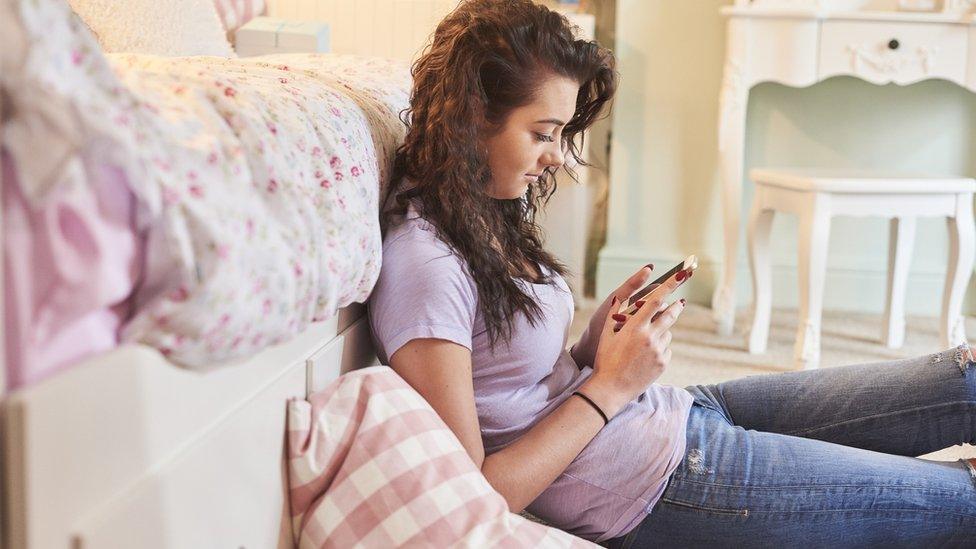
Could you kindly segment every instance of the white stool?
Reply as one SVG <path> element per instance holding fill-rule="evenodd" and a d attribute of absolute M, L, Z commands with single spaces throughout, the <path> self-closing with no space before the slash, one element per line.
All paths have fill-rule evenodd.
<path fill-rule="evenodd" d="M 832 215 L 890 217 L 887 299 L 882 338 L 888 347 L 899 348 L 904 340 L 904 298 L 915 231 L 915 218 L 921 216 L 946 217 L 950 236 L 950 249 L 940 324 L 941 345 L 945 348 L 963 343 L 966 339 L 961 311 L 962 302 L 973 266 L 976 237 L 973 214 L 973 194 L 976 189 L 976 180 L 968 178 L 932 178 L 833 173 L 820 170 L 788 170 L 754 169 L 749 173 L 756 186 L 748 227 L 748 244 L 754 296 L 754 317 L 748 343 L 749 353 L 761 353 L 766 350 L 770 320 L 771 288 L 769 238 L 774 212 L 779 211 L 794 213 L 799 217 L 798 277 L 799 281 L 799 320 L 794 351 L 795 367 L 810 370 L 819 366 L 821 313 L 828 240 Z"/>

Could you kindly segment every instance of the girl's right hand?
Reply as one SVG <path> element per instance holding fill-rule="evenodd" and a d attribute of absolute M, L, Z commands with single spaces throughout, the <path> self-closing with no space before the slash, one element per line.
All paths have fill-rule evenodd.
<path fill-rule="evenodd" d="M 615 316 L 621 304 L 615 303 L 607 314 L 597 350 L 593 373 L 582 388 L 586 395 L 598 403 L 611 418 L 625 405 L 634 399 L 659 377 L 670 362 L 671 356 L 670 344 L 672 339 L 671 328 L 685 307 L 684 300 L 678 300 L 666 307 L 665 300 L 687 277 L 687 273 L 679 272 L 648 294 L 638 311 L 621 324 Z"/>

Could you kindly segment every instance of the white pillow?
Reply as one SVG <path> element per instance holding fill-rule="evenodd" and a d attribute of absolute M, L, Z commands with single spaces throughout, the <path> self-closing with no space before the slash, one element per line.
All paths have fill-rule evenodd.
<path fill-rule="evenodd" d="M 234 53 L 228 41 L 212 0 L 67 0 L 74 12 L 91 28 L 105 51 L 111 53 L 138 53 L 165 56 L 180 56 L 203 55 L 234 57 Z"/>

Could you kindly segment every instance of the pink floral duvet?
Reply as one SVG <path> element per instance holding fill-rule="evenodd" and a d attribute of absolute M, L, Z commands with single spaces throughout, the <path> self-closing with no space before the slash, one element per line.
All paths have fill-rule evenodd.
<path fill-rule="evenodd" d="M 150 344 L 181 365 L 203 369 L 246 356 L 303 330 L 311 322 L 331 317 L 339 307 L 366 300 L 379 272 L 381 247 L 377 201 L 388 179 L 394 152 L 406 130 L 398 115 L 407 105 L 411 79 L 406 64 L 382 59 L 310 54 L 231 59 L 211 57 L 167 58 L 142 55 L 104 55 L 87 29 L 75 19 L 63 2 L 14 2 L 20 21 L 4 23 L 7 67 L 4 84 L 15 113 L 10 122 L 30 138 L 10 148 L 29 203 L 40 210 L 53 190 L 96 186 L 95 171 L 81 159 L 94 157 L 123 172 L 137 204 L 133 226 L 144 244 L 145 263 L 132 300 L 134 314 L 121 330 L 121 340 Z"/>
<path fill-rule="evenodd" d="M 149 159 L 159 174 L 165 244 L 157 251 L 178 265 L 182 283 L 151 299 L 126 326 L 122 337 L 151 344 L 183 364 L 200 366 L 244 355 L 287 338 L 305 328 L 310 322 L 331 317 L 339 307 L 366 299 L 378 276 L 381 244 L 378 222 L 378 197 L 390 171 L 394 151 L 406 130 L 396 115 L 406 104 L 410 81 L 405 67 L 384 60 L 316 55 L 293 55 L 254 60 L 199 58 L 175 60 L 133 55 L 110 58 L 123 83 L 144 101 L 142 107 L 156 114 L 174 154 L 160 154 Z"/>

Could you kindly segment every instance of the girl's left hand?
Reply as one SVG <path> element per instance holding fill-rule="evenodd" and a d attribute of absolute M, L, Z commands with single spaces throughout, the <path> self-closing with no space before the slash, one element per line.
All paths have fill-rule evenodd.
<path fill-rule="evenodd" d="M 593 366 L 599 341 L 612 302 L 615 296 L 618 303 L 623 303 L 646 284 L 650 278 L 653 268 L 653 264 L 648 264 L 634 274 L 609 295 L 593 313 L 586 329 L 580 339 L 571 349 L 570 353 L 579 367 L 588 366 Z"/>

